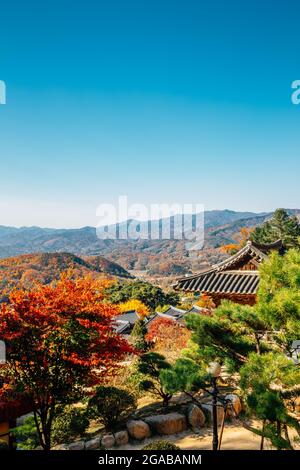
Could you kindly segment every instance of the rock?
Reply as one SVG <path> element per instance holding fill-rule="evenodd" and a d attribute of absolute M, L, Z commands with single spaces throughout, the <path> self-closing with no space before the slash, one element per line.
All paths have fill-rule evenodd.
<path fill-rule="evenodd" d="M 68 445 L 68 449 L 73 451 L 78 450 L 84 450 L 85 448 L 84 441 L 77 441 L 72 443 L 71 443 Z"/>
<path fill-rule="evenodd" d="M 191 429 L 196 429 L 200 427 L 204 427 L 206 419 L 205 415 L 201 409 L 197 406 L 197 405 L 193 404 L 188 407 L 187 414 L 188 423 L 193 428 Z"/>
<path fill-rule="evenodd" d="M 176 434 L 181 432 L 187 429 L 187 422 L 185 416 L 176 412 L 171 413 L 164 415 L 155 415 L 145 418 L 146 423 L 149 425 L 152 430 L 161 435 L 167 435 Z"/>
<path fill-rule="evenodd" d="M 222 423 L 224 418 L 224 411 L 223 406 L 219 403 L 218 402 L 217 411 L 217 416 L 218 426 L 221 426 Z M 202 406 L 203 410 L 205 410 L 208 412 L 210 424 L 211 424 L 213 419 L 212 414 L 212 405 L 210 404 L 203 404 Z"/>
<path fill-rule="evenodd" d="M 133 439 L 142 440 L 151 436 L 151 431 L 149 425 L 145 422 L 141 420 L 132 420 L 127 422 L 127 429 L 129 434 Z"/>
<path fill-rule="evenodd" d="M 298 414 L 300 414 L 300 397 L 297 397 L 295 400 L 295 412 Z"/>
<path fill-rule="evenodd" d="M 115 438 L 112 434 L 108 434 L 103 436 L 101 442 L 102 446 L 106 449 L 114 447 L 115 443 Z"/>
<path fill-rule="evenodd" d="M 232 407 L 229 406 L 227 413 L 228 416 L 234 416 L 232 417 L 238 416 L 242 411 L 242 404 L 240 399 L 238 395 L 234 394 L 227 394 L 225 398 L 226 400 L 230 400 L 231 404 L 232 402 Z"/>
<path fill-rule="evenodd" d="M 100 448 L 100 436 L 98 436 L 90 440 L 85 442 L 85 449 L 88 450 L 96 450 Z"/>
<path fill-rule="evenodd" d="M 123 431 L 116 432 L 115 435 L 115 441 L 116 445 L 121 446 L 121 445 L 125 445 L 127 444 L 129 440 L 129 436 L 127 431 L 125 430 L 121 430 Z"/>
<path fill-rule="evenodd" d="M 33 415 L 33 413 L 28 413 L 26 414 L 21 416 L 16 419 L 16 425 L 19 426 L 23 425 L 25 420 L 29 417 L 32 417 Z"/>
<path fill-rule="evenodd" d="M 59 444 L 61 445 L 57 445 L 51 448 L 51 450 L 58 451 L 70 450 L 69 449 L 69 448 L 67 444 Z"/>

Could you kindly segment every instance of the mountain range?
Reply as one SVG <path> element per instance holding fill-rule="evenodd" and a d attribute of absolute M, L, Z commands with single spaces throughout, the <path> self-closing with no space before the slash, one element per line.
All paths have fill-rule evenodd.
<path fill-rule="evenodd" d="M 71 273 L 73 278 L 81 277 L 86 275 L 90 275 L 95 278 L 99 278 L 103 277 L 108 278 L 116 277 L 121 278 L 131 278 L 130 274 L 118 264 L 108 260 L 101 256 L 94 256 L 80 257 L 70 253 L 65 253 L 47 253 L 29 254 L 21 255 L 0 260 L 0 289 L 2 292 L 17 286 L 25 288 L 31 287 L 36 282 L 46 284 L 59 278 L 62 273 L 68 271 Z"/>
<path fill-rule="evenodd" d="M 110 239 L 102 240 L 97 238 L 96 229 L 90 226 L 77 229 L 59 229 L 35 227 L 23 227 L 19 228 L 0 226 L 0 258 L 16 257 L 20 255 L 38 253 L 67 253 L 75 255 L 86 262 L 85 256 L 104 257 L 109 261 L 121 266 L 126 270 L 137 272 L 145 272 L 150 276 L 169 276 L 195 272 L 202 268 L 219 261 L 226 256 L 220 252 L 220 247 L 225 244 L 233 243 L 240 229 L 244 227 L 253 228 L 258 226 L 271 217 L 272 213 L 238 212 L 227 210 L 206 211 L 204 216 L 205 240 L 203 249 L 198 252 L 187 251 L 184 240 L 114 240 Z M 290 213 L 300 216 L 300 209 L 291 209 Z M 149 222 L 142 222 L 139 224 L 149 226 Z M 174 228 L 174 219 L 170 221 Z M 118 224 L 117 230 L 121 227 Z M 130 220 L 124 224 L 129 224 Z M 0 270 L 4 269 L 0 265 Z"/>

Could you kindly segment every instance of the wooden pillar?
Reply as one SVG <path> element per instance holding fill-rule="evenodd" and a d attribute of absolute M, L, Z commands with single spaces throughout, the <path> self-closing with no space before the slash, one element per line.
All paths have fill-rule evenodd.
<path fill-rule="evenodd" d="M 10 428 L 9 421 L 5 422 L 0 423 L 0 440 L 6 442 L 9 447 L 9 430 Z"/>

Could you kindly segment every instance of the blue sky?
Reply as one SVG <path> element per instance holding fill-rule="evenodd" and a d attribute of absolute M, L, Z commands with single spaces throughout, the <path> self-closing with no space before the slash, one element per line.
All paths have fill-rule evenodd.
<path fill-rule="evenodd" d="M 222 1 L 162 0 L 141 1 L 125 0 L 75 2 L 66 0 L 42 2 L 5 2 L 1 7 L 0 50 L 0 77 L 7 85 L 7 104 L 0 107 L 0 156 L 1 160 L 0 225 L 37 225 L 57 227 L 77 227 L 97 224 L 96 209 L 99 203 L 116 202 L 118 195 L 127 195 L 131 203 L 203 203 L 206 209 L 224 209 L 266 211 L 279 207 L 299 207 L 300 139 L 300 107 L 291 104 L 291 82 L 300 78 L 299 42 L 300 38 L 299 18 L 300 6 L 296 0 L 271 2 L 226 0 Z"/>

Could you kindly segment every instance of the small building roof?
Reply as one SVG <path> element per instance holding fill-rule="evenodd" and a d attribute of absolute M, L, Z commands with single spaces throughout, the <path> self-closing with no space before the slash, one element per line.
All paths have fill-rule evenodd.
<path fill-rule="evenodd" d="M 169 316 L 170 317 L 176 318 L 175 319 L 180 317 L 187 312 L 186 311 L 186 310 L 181 309 L 171 306 L 162 314 Z"/>
<path fill-rule="evenodd" d="M 114 319 L 114 321 L 119 322 L 128 322 L 131 324 L 133 324 L 140 318 L 138 314 L 135 310 L 131 310 L 133 311 L 129 311 L 116 316 Z"/>

